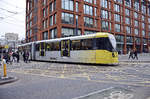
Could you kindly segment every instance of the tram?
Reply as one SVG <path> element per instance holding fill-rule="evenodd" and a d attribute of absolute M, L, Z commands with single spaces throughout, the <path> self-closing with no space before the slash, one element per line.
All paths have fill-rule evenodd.
<path fill-rule="evenodd" d="M 22 50 L 26 50 L 31 52 L 31 56 L 32 60 L 43 61 L 63 62 L 80 63 L 100 64 L 118 64 L 118 54 L 116 50 L 116 41 L 115 37 L 111 34 L 110 33 L 106 33 L 98 32 L 100 33 L 86 35 L 70 37 L 60 38 L 47 40 L 43 40 L 29 43 L 22 45 L 19 46 L 19 49 Z"/>

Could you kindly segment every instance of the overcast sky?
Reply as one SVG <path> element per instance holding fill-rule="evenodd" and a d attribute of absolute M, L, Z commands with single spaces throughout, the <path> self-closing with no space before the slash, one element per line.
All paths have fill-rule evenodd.
<path fill-rule="evenodd" d="M 19 38 L 21 39 L 25 38 L 25 5 L 26 7 L 25 2 L 27 0 L 0 0 L 0 38 L 6 34 L 4 33 L 15 33 L 19 34 Z"/>

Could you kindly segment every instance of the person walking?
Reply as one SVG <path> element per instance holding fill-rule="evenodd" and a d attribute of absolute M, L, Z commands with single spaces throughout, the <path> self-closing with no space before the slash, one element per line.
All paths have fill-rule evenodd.
<path fill-rule="evenodd" d="M 26 61 L 26 52 L 24 50 L 23 55 L 23 59 L 25 63 Z"/>
<path fill-rule="evenodd" d="M 134 59 L 133 54 L 133 50 L 131 50 L 129 51 L 129 55 L 128 59 L 132 58 L 133 59 Z"/>
<path fill-rule="evenodd" d="M 134 51 L 134 60 L 136 58 L 138 61 L 138 57 L 137 53 L 138 55 L 136 48 Z"/>
<path fill-rule="evenodd" d="M 19 51 L 16 52 L 17 63 L 19 63 L 20 58 L 19 53 Z"/>

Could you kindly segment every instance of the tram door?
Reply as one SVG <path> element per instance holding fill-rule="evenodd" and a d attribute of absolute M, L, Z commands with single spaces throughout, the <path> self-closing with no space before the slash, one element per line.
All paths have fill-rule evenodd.
<path fill-rule="evenodd" d="M 61 56 L 64 57 L 62 56 L 70 57 L 70 40 L 62 40 L 61 43 Z"/>
<path fill-rule="evenodd" d="M 45 44 L 46 43 L 42 42 L 40 44 L 40 56 L 45 56 Z"/>

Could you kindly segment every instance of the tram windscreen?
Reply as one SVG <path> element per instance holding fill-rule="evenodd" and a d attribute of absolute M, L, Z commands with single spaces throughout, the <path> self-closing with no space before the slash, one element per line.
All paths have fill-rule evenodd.
<path fill-rule="evenodd" d="M 107 50 L 112 52 L 113 50 L 114 52 L 114 49 L 109 39 L 110 38 L 104 37 L 106 38 L 96 38 L 96 48 L 102 50 Z"/>

